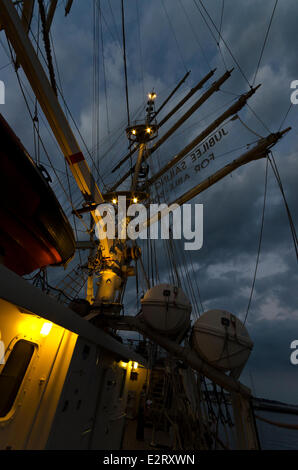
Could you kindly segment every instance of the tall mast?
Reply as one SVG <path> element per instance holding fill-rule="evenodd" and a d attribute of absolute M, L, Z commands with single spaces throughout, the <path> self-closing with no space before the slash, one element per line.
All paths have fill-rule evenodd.
<path fill-rule="evenodd" d="M 196 92 L 203 87 L 203 86 L 214 74 L 216 69 L 213 69 L 194 87 L 192 89 L 163 119 L 159 122 L 158 127 L 159 128 L 183 106 L 191 97 Z M 112 173 L 118 169 L 134 154 L 138 147 L 133 148 L 128 154 L 123 157 L 117 165 L 113 168 Z M 157 114 L 162 109 L 163 105 L 156 112 L 154 118 Z M 176 86 L 175 90 L 178 88 Z M 180 85 L 181 81 L 180 83 L 177 85 Z"/>
<path fill-rule="evenodd" d="M 173 135 L 175 131 L 201 107 L 212 95 L 214 93 L 219 90 L 221 85 L 230 77 L 233 69 L 227 71 L 217 80 L 213 83 L 210 87 L 191 107 L 187 112 L 182 115 L 182 116 L 154 145 L 149 149 L 145 158 L 149 158 L 167 139 Z M 129 175 L 130 175 L 131 171 L 130 170 L 111 188 L 111 192 L 121 185 L 120 184 L 126 180 Z"/>
<path fill-rule="evenodd" d="M 0 9 L 1 24 L 16 54 L 18 60 L 46 117 L 54 135 L 67 162 L 78 186 L 87 203 L 92 204 L 92 208 L 105 201 L 91 173 L 83 154 L 63 111 L 40 62 L 13 3 L 9 0 L 0 0 Z M 106 238 L 100 241 L 101 255 L 104 261 L 104 267 L 100 272 L 99 288 L 102 288 L 104 299 L 113 303 L 118 289 L 122 282 L 122 275 L 118 265 L 123 264 L 123 252 L 119 250 L 113 251 L 113 241 Z M 102 220 L 95 210 L 90 210 L 95 223 L 102 224 Z M 68 8 L 70 7 L 72 2 L 68 2 Z"/>

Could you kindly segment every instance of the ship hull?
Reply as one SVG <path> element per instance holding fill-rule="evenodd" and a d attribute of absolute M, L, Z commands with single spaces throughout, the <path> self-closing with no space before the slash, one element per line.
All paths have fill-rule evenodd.
<path fill-rule="evenodd" d="M 4 264 L 10 269 L 20 275 L 28 274 L 37 269 L 50 265 L 66 264 L 72 257 L 75 250 L 75 242 L 72 229 L 57 199 L 45 178 L 36 164 L 32 160 L 19 140 L 15 135 L 1 115 L 0 116 L 0 134 L 1 138 L 0 157 L 0 249 L 2 253 Z"/>

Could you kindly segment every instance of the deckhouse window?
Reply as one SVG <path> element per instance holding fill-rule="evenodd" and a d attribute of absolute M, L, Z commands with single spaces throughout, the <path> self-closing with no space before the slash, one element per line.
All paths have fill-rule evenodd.
<path fill-rule="evenodd" d="M 14 347 L 5 364 L 0 375 L 0 418 L 6 416 L 11 409 L 15 400 L 19 390 L 29 364 L 34 352 L 35 347 L 33 343 L 24 340 L 20 340 L 15 343 Z"/>

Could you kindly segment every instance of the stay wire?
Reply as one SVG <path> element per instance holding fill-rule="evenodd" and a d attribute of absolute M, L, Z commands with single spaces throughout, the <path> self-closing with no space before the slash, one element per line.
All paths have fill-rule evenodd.
<path fill-rule="evenodd" d="M 286 210 L 292 235 L 297 261 L 298 261 L 298 240 L 296 231 L 293 219 L 287 201 L 284 191 L 281 179 L 272 151 L 270 153 L 272 158 L 272 162 L 269 156 L 269 161 L 270 163 L 278 184 L 280 190 L 282 195 Z"/>
<path fill-rule="evenodd" d="M 112 1 L 108 0 L 109 8 L 111 13 L 112 19 L 114 26 L 115 31 L 118 43 L 119 46 L 122 51 L 120 38 L 119 36 L 117 27 L 116 23 L 115 18 L 111 4 L 111 2 Z"/>
<path fill-rule="evenodd" d="M 207 21 L 198 5 L 197 5 L 195 1 L 195 4 L 203 20 L 207 27 L 215 42 L 217 46 L 222 60 L 225 68 L 227 71 L 227 65 L 223 55 L 223 53 L 219 42 L 220 38 L 222 38 L 221 34 L 217 28 L 216 29 L 219 35 L 219 40 L 216 37 L 210 26 Z"/>
<path fill-rule="evenodd" d="M 251 83 L 250 85 L 249 81 L 240 65 L 236 58 L 232 52 L 229 46 L 223 37 L 213 20 L 208 11 L 201 0 L 199 0 L 200 3 L 207 16 L 215 29 L 219 35 L 223 43 L 227 49 L 238 68 L 242 76 L 249 86 L 251 88 L 252 88 Z M 204 19 L 204 16 L 201 11 L 198 5 L 196 0 L 192 0 L 200 13 L 203 17 Z M 208 26 L 217 44 L 217 40 L 212 31 L 209 25 Z M 205 21 L 206 23 L 206 18 Z"/>
<path fill-rule="evenodd" d="M 105 98 L 106 112 L 107 128 L 108 136 L 110 133 L 109 115 L 108 106 L 108 99 L 107 88 L 106 71 L 105 58 L 104 47 L 103 28 L 102 19 L 102 15 L 101 0 L 98 0 L 99 15 L 100 21 L 100 30 L 101 44 L 102 54 L 103 72 L 104 88 Z"/>
<path fill-rule="evenodd" d="M 286 119 L 287 119 L 288 115 L 290 112 L 292 108 L 293 104 L 292 102 L 291 102 L 283 118 L 279 127 L 278 131 L 280 131 L 282 127 L 283 126 Z"/>
<path fill-rule="evenodd" d="M 161 0 L 162 5 L 168 22 L 172 33 L 181 59 L 181 61 L 186 72 L 188 72 L 181 50 L 179 44 L 175 31 L 169 16 L 165 5 L 164 0 Z"/>
<path fill-rule="evenodd" d="M 140 20 L 139 1 L 137 0 L 136 1 L 137 20 L 138 36 L 139 49 L 140 59 L 141 79 L 142 87 L 143 98 L 142 101 L 145 99 L 145 95 L 144 78 L 144 72 L 143 57 L 142 44 L 141 37 Z"/>
<path fill-rule="evenodd" d="M 192 23 L 185 7 L 183 4 L 182 0 L 179 0 L 180 4 L 181 7 L 187 19 L 189 25 L 192 31 L 194 37 L 198 45 L 204 59 L 210 71 L 212 69 L 211 65 L 205 53 L 198 36 L 197 32 L 194 27 Z"/>
<path fill-rule="evenodd" d="M 267 29 L 263 43 L 260 55 L 257 66 L 252 84 L 252 86 L 254 86 L 259 68 L 262 58 L 266 44 L 268 37 L 269 33 L 272 23 L 275 12 L 277 6 L 278 0 L 275 0 L 275 2 L 271 16 Z"/>
<path fill-rule="evenodd" d="M 223 0 L 222 1 L 221 15 L 220 19 L 219 32 L 218 43 L 220 43 L 221 37 L 222 28 L 224 12 L 225 1 Z"/>
<path fill-rule="evenodd" d="M 263 206 L 262 211 L 261 222 L 259 238 L 257 254 L 255 267 L 252 285 L 249 299 L 245 317 L 243 323 L 245 324 L 248 316 L 251 304 L 254 291 L 256 278 L 257 274 L 261 249 L 263 235 L 263 231 L 265 215 L 266 199 L 267 193 L 268 171 L 268 165 L 269 159 L 267 154 L 266 160 L 265 177 L 264 191 Z"/>
<path fill-rule="evenodd" d="M 128 128 L 130 125 L 130 117 L 129 106 L 128 85 L 127 69 L 126 52 L 126 48 L 125 27 L 125 17 L 124 6 L 124 2 L 125 1 L 121 0 L 122 21 L 122 31 L 123 51 L 124 71 L 125 79 L 125 83 L 126 103 L 127 114 Z"/>

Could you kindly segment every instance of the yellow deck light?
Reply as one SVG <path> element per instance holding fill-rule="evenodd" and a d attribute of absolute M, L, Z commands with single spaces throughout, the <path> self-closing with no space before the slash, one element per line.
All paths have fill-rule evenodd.
<path fill-rule="evenodd" d="M 40 334 L 43 336 L 47 336 L 50 332 L 52 328 L 52 325 L 54 325 L 50 322 L 45 322 L 42 327 L 40 331 Z"/>

